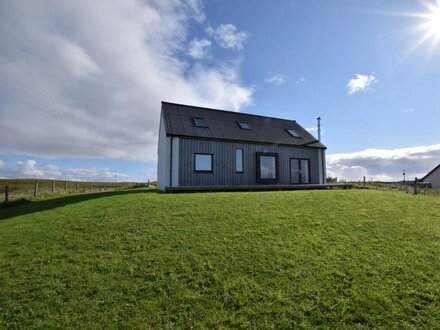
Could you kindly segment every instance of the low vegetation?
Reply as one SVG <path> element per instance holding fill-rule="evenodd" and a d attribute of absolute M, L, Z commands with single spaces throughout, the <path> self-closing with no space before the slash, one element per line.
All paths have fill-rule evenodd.
<path fill-rule="evenodd" d="M 98 326 L 104 328 L 242 327 L 261 328 L 420 328 L 433 329 L 440 324 L 440 198 L 372 190 L 358 190 L 161 194 L 152 189 L 131 189 L 112 192 L 72 195 L 33 202 L 0 211 L 0 328 L 88 328 Z"/>

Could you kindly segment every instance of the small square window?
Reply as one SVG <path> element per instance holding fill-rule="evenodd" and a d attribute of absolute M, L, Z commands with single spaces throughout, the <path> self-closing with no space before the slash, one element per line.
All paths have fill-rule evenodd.
<path fill-rule="evenodd" d="M 208 128 L 208 126 L 205 119 L 203 118 L 198 118 L 194 117 L 193 119 L 192 117 L 194 125 L 197 127 L 204 128 Z"/>
<path fill-rule="evenodd" d="M 290 135 L 295 138 L 299 138 L 301 137 L 297 132 L 296 130 L 292 129 L 286 129 L 286 130 L 289 134 Z"/>
<path fill-rule="evenodd" d="M 252 128 L 251 124 L 247 122 L 237 122 L 237 123 L 241 129 L 244 129 L 251 130 Z"/>
<path fill-rule="evenodd" d="M 208 154 L 196 153 L 195 155 L 195 159 L 194 168 L 195 172 L 212 172 L 212 160 L 213 156 L 212 154 Z"/>

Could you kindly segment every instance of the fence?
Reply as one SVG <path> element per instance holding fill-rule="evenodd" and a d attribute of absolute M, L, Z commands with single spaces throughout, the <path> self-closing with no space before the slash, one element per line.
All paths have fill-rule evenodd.
<path fill-rule="evenodd" d="M 125 182 L 112 183 L 94 182 L 86 182 L 51 180 L 0 180 L 0 204 L 8 205 L 8 203 L 15 202 L 19 200 L 24 200 L 44 198 L 53 195 L 58 195 L 74 193 L 83 193 L 112 191 L 129 188 L 150 186 L 147 184 L 140 184 Z"/>
<path fill-rule="evenodd" d="M 354 182 L 354 187 L 364 189 L 373 189 L 389 191 L 396 191 L 413 194 L 427 195 L 430 196 L 440 197 L 440 190 L 427 187 L 424 183 L 418 181 L 417 178 L 413 181 L 399 182 L 377 182 L 371 181 L 367 182 L 364 177 L 363 181 Z"/>

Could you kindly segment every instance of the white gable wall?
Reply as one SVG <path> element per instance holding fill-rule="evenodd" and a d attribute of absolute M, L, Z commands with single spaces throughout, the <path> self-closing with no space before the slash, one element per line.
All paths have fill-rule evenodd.
<path fill-rule="evenodd" d="M 158 169 L 157 184 L 157 188 L 162 191 L 165 191 L 165 186 L 169 185 L 170 177 L 170 152 L 171 138 L 166 136 L 163 114 L 161 116 L 159 133 L 158 152 Z"/>
<path fill-rule="evenodd" d="M 165 191 L 165 187 L 170 186 L 178 186 L 179 178 L 179 138 L 166 136 L 164 121 L 163 115 L 161 115 L 159 136 L 158 151 L 158 171 L 157 188 L 162 191 Z M 172 181 L 170 185 L 170 173 L 172 176 Z"/>

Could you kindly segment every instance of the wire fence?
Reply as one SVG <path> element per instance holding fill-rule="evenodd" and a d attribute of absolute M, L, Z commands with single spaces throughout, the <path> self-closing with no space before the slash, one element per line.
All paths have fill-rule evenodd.
<path fill-rule="evenodd" d="M 423 182 L 414 183 L 414 181 L 400 182 L 367 182 L 360 181 L 356 182 L 353 182 L 353 187 L 360 189 L 374 189 L 379 190 L 401 192 L 411 194 L 417 194 L 431 196 L 440 197 L 440 190 L 431 188 Z"/>
<path fill-rule="evenodd" d="M 145 183 L 119 182 L 88 182 L 72 181 L 50 180 L 0 180 L 0 205 L 6 205 L 20 201 L 44 199 L 53 196 L 77 193 L 107 192 L 116 190 L 149 186 L 151 182 Z M 153 181 L 150 185 L 154 185 Z"/>

